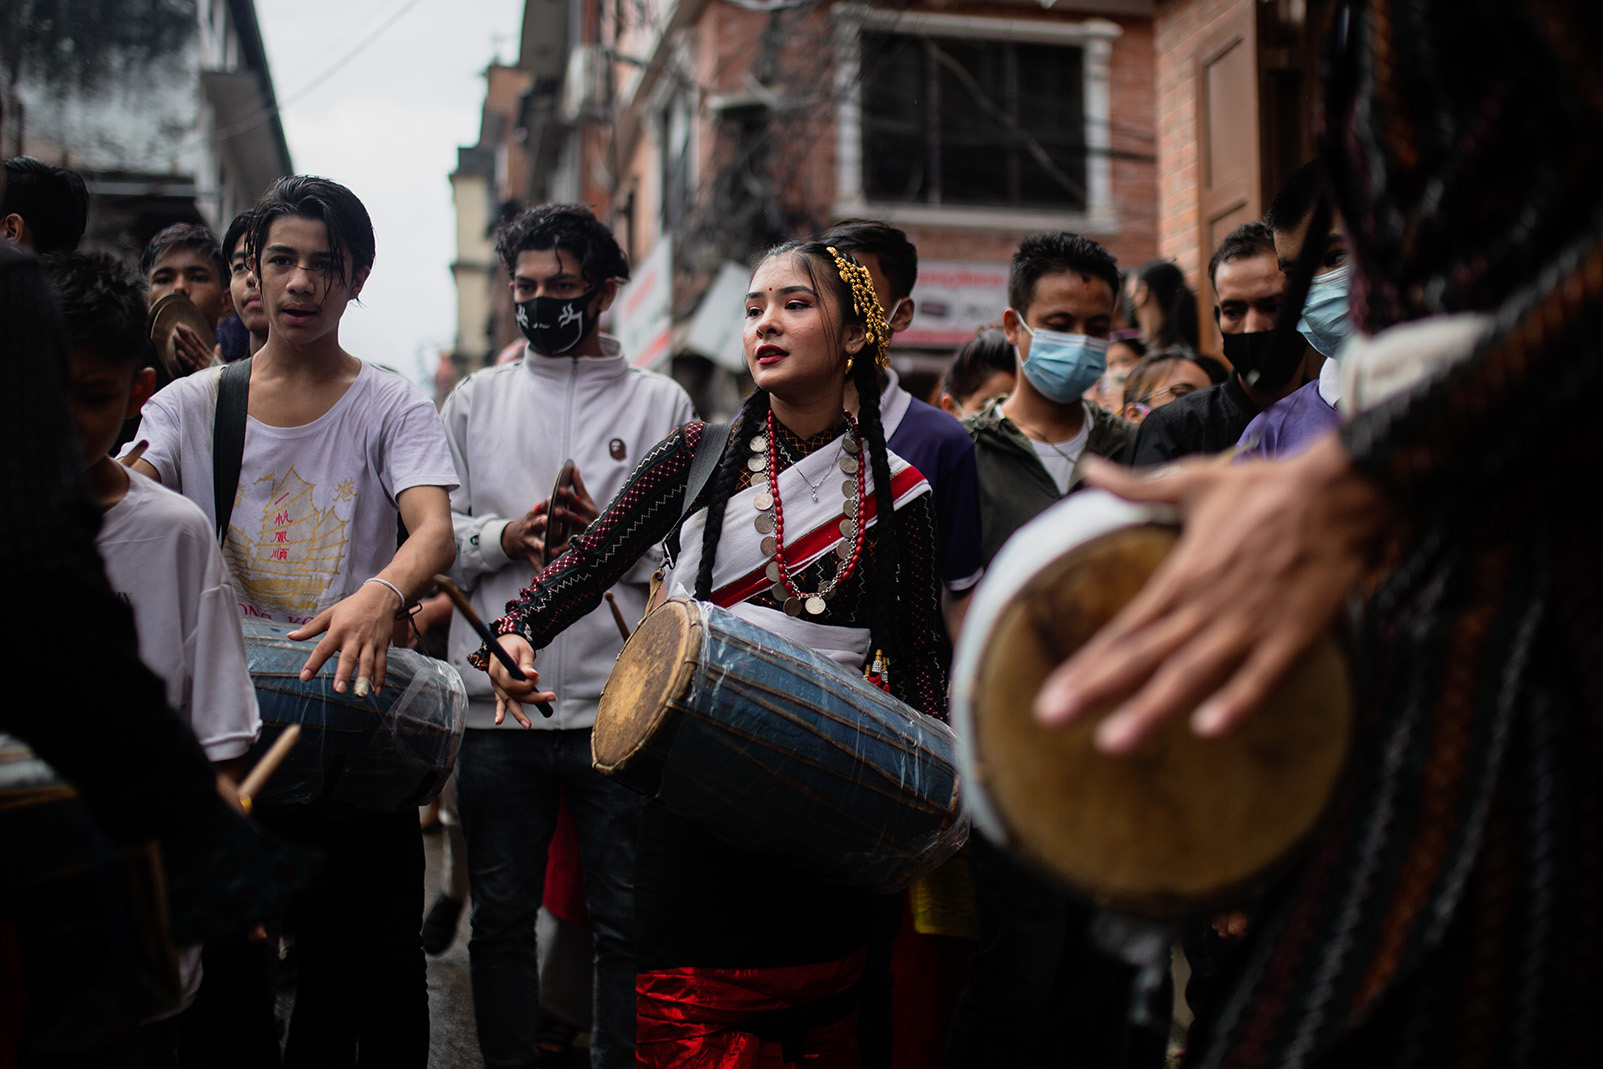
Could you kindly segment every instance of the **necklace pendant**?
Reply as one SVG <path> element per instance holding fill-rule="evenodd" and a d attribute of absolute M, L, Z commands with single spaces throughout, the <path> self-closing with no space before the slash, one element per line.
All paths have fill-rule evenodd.
<path fill-rule="evenodd" d="M 753 453 L 766 453 L 768 446 L 768 440 L 766 436 L 762 435 L 757 435 L 750 441 L 750 448 Z"/>
<path fill-rule="evenodd" d="M 769 491 L 764 490 L 756 494 L 753 500 L 754 507 L 759 511 L 766 511 L 772 508 L 773 504 L 773 496 Z"/>
<path fill-rule="evenodd" d="M 848 475 L 854 475 L 858 470 L 859 462 L 855 457 L 849 456 L 843 456 L 839 462 L 840 471 Z"/>
<path fill-rule="evenodd" d="M 848 560 L 852 553 L 853 547 L 849 542 L 844 539 L 837 544 L 834 552 L 838 559 L 842 561 Z"/>
<path fill-rule="evenodd" d="M 771 512 L 761 512 L 754 519 L 754 525 L 759 534 L 766 535 L 772 533 L 775 527 L 774 516 Z"/>
<path fill-rule="evenodd" d="M 826 603 L 823 598 L 815 594 L 807 598 L 805 608 L 810 615 L 820 615 L 825 611 Z"/>
<path fill-rule="evenodd" d="M 788 597 L 784 603 L 784 610 L 786 614 L 792 617 L 798 617 L 802 610 L 802 603 L 801 599 L 794 597 Z"/>
<path fill-rule="evenodd" d="M 859 453 L 859 445 L 855 438 L 848 436 L 843 441 L 843 447 L 846 452 L 855 455 Z"/>
<path fill-rule="evenodd" d="M 754 455 L 748 459 L 747 464 L 748 469 L 753 472 L 763 471 L 767 467 L 768 461 L 766 455 Z"/>
<path fill-rule="evenodd" d="M 841 535 L 845 538 L 850 539 L 855 537 L 855 520 L 852 518 L 845 518 L 840 521 L 839 528 Z"/>
<path fill-rule="evenodd" d="M 811 499 L 815 504 L 818 500 L 818 493 L 817 488 L 810 487 Z"/>
<path fill-rule="evenodd" d="M 775 560 L 771 560 L 768 564 L 765 570 L 765 575 L 771 583 L 779 583 L 781 580 L 781 575 L 779 563 Z"/>
<path fill-rule="evenodd" d="M 764 557 L 772 557 L 776 555 L 777 545 L 777 540 L 774 536 L 770 535 L 764 537 L 761 541 L 760 546 L 761 552 Z"/>

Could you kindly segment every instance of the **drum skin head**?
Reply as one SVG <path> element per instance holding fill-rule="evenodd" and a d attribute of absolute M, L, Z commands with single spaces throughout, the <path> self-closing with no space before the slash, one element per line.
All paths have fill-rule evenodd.
<path fill-rule="evenodd" d="M 161 298 L 153 305 L 149 314 L 149 331 L 151 339 L 169 374 L 176 377 L 182 374 L 183 368 L 175 353 L 174 339 L 177 326 L 184 325 L 194 331 L 208 348 L 215 346 L 215 336 L 209 322 L 183 293 L 169 293 Z"/>
<path fill-rule="evenodd" d="M 695 603 L 683 598 L 671 598 L 643 620 L 625 644 L 603 690 L 592 735 L 592 753 L 595 769 L 612 776 L 624 770 L 663 721 L 675 713 L 670 702 L 686 693 L 701 645 L 701 622 Z"/>
<path fill-rule="evenodd" d="M 1125 912 L 1161 918 L 1188 916 L 1241 902 L 1275 873 L 1314 829 L 1343 774 L 1349 752 L 1352 723 L 1350 682 L 1344 655 L 1332 637 L 1323 638 L 1257 714 L 1224 738 L 1203 740 L 1192 733 L 1186 716 L 1173 721 L 1135 755 L 1113 757 L 1092 746 L 1096 714 L 1066 729 L 1043 727 L 1032 716 L 1033 701 L 1048 673 L 1082 645 L 1136 594 L 1179 536 L 1173 527 L 1146 524 L 1095 537 L 1053 561 L 1026 581 L 997 619 L 980 656 L 973 701 L 973 746 L 984 790 L 1012 848 L 1092 901 Z"/>

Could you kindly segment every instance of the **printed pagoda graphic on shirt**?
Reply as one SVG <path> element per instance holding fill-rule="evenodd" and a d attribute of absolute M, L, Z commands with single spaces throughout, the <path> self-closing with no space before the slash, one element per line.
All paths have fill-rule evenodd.
<path fill-rule="evenodd" d="M 319 600 L 337 577 L 348 543 L 348 520 L 337 516 L 334 505 L 355 500 L 353 481 L 343 482 L 325 509 L 315 503 L 316 485 L 303 480 L 292 466 L 282 479 L 270 474 L 257 481 L 272 483 L 261 513 L 260 531 L 255 537 L 231 523 L 225 551 L 241 590 L 242 600 L 266 612 L 281 613 L 294 618 L 310 618 L 319 611 Z"/>

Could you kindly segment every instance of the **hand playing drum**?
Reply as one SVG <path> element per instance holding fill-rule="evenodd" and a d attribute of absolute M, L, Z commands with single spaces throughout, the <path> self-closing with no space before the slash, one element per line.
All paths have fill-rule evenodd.
<path fill-rule="evenodd" d="M 520 681 L 514 678 L 500 661 L 492 658 L 489 665 L 489 673 L 497 701 L 494 723 L 499 727 L 509 710 L 521 726 L 528 730 L 533 724 L 523 711 L 521 702 L 555 701 L 555 692 L 542 692 L 537 689 L 538 673 L 534 667 L 535 652 L 530 644 L 520 636 L 508 633 L 499 638 L 499 644 L 510 654 L 526 678 Z"/>

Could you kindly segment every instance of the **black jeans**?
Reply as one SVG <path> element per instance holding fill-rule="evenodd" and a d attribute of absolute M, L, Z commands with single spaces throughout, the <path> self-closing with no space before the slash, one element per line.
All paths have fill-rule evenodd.
<path fill-rule="evenodd" d="M 457 774 L 458 807 L 467 846 L 472 911 L 469 953 L 479 1042 L 486 1069 L 522 1069 L 536 1064 L 537 1008 L 540 1002 L 535 922 L 543 894 L 549 844 L 555 830 L 559 797 L 564 794 L 575 820 L 587 906 L 594 935 L 594 978 L 591 1065 L 612 1069 L 633 1066 L 636 1028 L 636 968 L 634 870 L 642 796 L 596 772 L 591 765 L 590 730 L 470 730 L 464 734 Z"/>
<path fill-rule="evenodd" d="M 324 849 L 324 865 L 310 886 L 297 897 L 284 925 L 295 937 L 299 960 L 297 988 L 284 1057 L 285 1068 L 357 1065 L 390 1067 L 424 1069 L 428 1058 L 429 1021 L 425 960 L 421 944 L 424 855 L 416 810 L 409 809 L 391 814 L 330 815 L 313 806 L 258 811 L 267 829 L 288 840 Z"/>
<path fill-rule="evenodd" d="M 1163 1065 L 1167 1042 L 1167 1013 L 1163 1031 L 1138 1027 L 1127 1021 L 1136 970 L 1092 944 L 1089 932 L 1093 911 L 977 835 L 969 840 L 979 938 L 947 1046 L 945 1064 L 950 1069 L 993 1065 L 1015 1067 L 1084 1067 L 1088 1069 L 1157 1069 Z"/>

